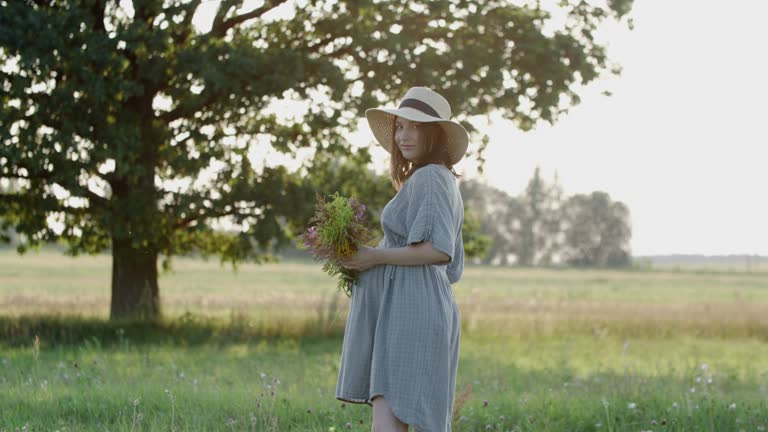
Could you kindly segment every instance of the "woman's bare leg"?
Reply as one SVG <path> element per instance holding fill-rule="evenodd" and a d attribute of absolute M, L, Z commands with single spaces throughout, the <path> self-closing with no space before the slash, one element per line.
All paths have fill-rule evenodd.
<path fill-rule="evenodd" d="M 373 413 L 372 432 L 408 432 L 408 425 L 399 420 L 394 414 L 388 402 L 381 396 L 377 396 L 372 399 L 373 407 Z"/>

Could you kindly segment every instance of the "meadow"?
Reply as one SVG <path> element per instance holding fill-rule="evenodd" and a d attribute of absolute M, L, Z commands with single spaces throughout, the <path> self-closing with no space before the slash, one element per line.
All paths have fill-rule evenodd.
<path fill-rule="evenodd" d="M 241 266 L 235 271 L 214 261 L 175 257 L 172 272 L 160 277 L 164 319 L 154 323 L 108 322 L 111 257 L 103 256 L 66 257 L 48 250 L 23 256 L 0 250 L 0 430 L 192 430 L 317 431 L 370 430 L 371 407 L 338 402 L 334 397 L 348 298 L 336 291 L 335 282 L 321 272 L 320 265 L 298 262 Z M 768 271 L 747 272 L 724 269 L 606 270 L 534 269 L 469 266 L 453 291 L 463 320 L 454 427 L 456 431 L 765 431 L 768 427 Z"/>

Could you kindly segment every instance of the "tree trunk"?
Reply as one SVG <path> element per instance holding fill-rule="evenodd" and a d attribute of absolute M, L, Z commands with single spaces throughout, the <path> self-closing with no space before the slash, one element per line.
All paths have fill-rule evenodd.
<path fill-rule="evenodd" d="M 153 249 L 134 249 L 131 243 L 131 239 L 120 239 L 112 238 L 113 265 L 112 274 L 111 319 L 131 318 L 136 319 L 153 319 L 160 317 L 160 309 L 157 266 L 157 251 Z"/>

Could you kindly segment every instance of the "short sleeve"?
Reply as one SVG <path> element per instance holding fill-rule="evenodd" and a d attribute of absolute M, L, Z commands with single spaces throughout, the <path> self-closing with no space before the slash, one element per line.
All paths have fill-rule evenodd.
<path fill-rule="evenodd" d="M 429 241 L 434 248 L 448 254 L 450 263 L 454 258 L 456 237 L 454 226 L 454 213 L 451 200 L 453 193 L 446 181 L 440 177 L 430 166 L 421 168 L 415 172 L 409 180 L 411 182 L 407 214 L 408 229 L 407 244 L 411 244 Z"/>
<path fill-rule="evenodd" d="M 450 283 L 453 284 L 459 281 L 463 275 L 464 263 L 463 231 L 463 219 L 461 220 L 459 230 L 458 241 L 456 245 L 456 253 L 447 269 L 447 275 Z"/>

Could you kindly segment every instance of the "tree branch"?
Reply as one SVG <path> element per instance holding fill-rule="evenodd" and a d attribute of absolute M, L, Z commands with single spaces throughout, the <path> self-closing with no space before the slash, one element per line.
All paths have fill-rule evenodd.
<path fill-rule="evenodd" d="M 211 29 L 212 31 L 217 28 L 220 27 L 229 12 L 235 5 L 234 0 L 221 0 L 216 10 L 216 13 L 213 20 Z"/>
<path fill-rule="evenodd" d="M 239 24 L 252 19 L 260 17 L 265 13 L 288 1 L 289 0 L 265 0 L 264 5 L 250 12 L 235 16 L 228 19 L 224 19 L 225 11 L 222 14 L 221 8 L 215 19 L 209 35 L 219 37 L 224 36 L 229 29 Z"/>
<path fill-rule="evenodd" d="M 87 199 L 95 206 L 105 208 L 109 205 L 109 200 L 93 192 L 89 189 L 77 183 L 66 183 L 62 181 L 59 181 L 51 175 L 53 173 L 37 171 L 33 176 L 22 176 L 18 174 L 0 174 L 0 178 L 11 178 L 22 179 L 31 181 L 37 179 L 46 181 L 49 185 L 53 183 L 57 184 L 68 192 L 74 197 Z M 31 173 L 35 172 L 28 167 L 21 164 L 16 164 Z M 73 193 L 73 190 L 81 193 L 79 194 Z"/>
<path fill-rule="evenodd" d="M 80 216 L 84 216 L 89 214 L 88 209 L 80 207 L 70 207 L 59 203 L 56 210 L 64 212 L 70 214 Z M 11 202 L 23 204 L 27 203 L 22 194 L 12 194 L 0 193 L 0 199 L 4 202 Z"/>
<path fill-rule="evenodd" d="M 106 30 L 104 26 L 104 22 L 106 5 L 106 1 L 102 0 L 98 0 L 93 2 L 90 10 L 94 20 L 93 25 L 93 30 L 103 33 L 106 33 Z"/>
<path fill-rule="evenodd" d="M 187 104 L 179 104 L 173 110 L 163 113 L 157 118 L 165 123 L 169 123 L 180 118 L 189 116 L 202 109 L 215 100 L 219 95 L 214 92 L 207 92 L 209 93 L 204 93 L 198 96 L 193 103 Z"/>
<path fill-rule="evenodd" d="M 176 221 L 173 228 L 180 228 L 187 227 L 191 222 L 206 219 L 219 218 L 221 217 L 238 215 L 245 216 L 255 216 L 257 215 L 244 213 L 244 211 L 255 210 L 260 207 L 256 205 L 249 207 L 239 207 L 232 205 L 232 209 L 225 211 L 215 211 L 213 208 L 206 212 L 201 212 L 196 215 L 183 218 Z"/>

